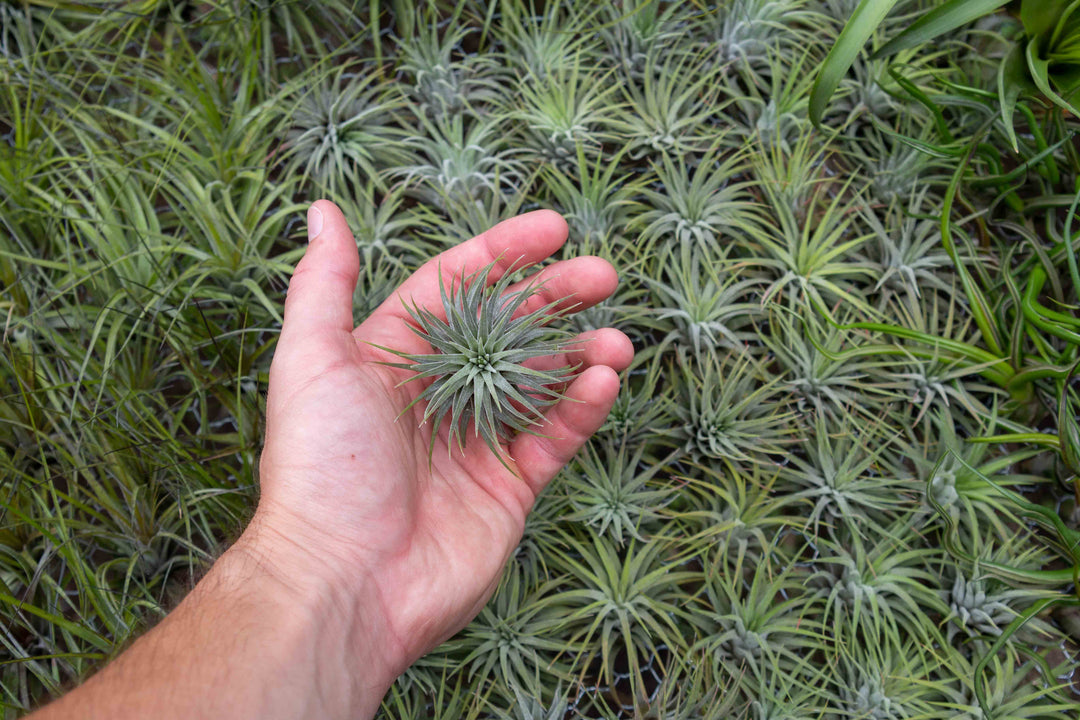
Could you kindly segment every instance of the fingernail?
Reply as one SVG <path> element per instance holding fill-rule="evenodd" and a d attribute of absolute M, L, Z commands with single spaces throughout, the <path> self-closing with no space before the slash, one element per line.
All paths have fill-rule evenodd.
<path fill-rule="evenodd" d="M 308 237 L 309 243 L 313 241 L 320 234 L 323 223 L 323 217 L 318 208 L 313 205 L 309 209 L 307 215 Z"/>

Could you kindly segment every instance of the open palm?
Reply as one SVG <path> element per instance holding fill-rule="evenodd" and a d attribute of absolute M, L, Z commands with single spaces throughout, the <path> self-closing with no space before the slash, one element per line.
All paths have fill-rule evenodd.
<path fill-rule="evenodd" d="M 507 558 L 520 539 L 526 516 L 540 491 L 602 423 L 618 391 L 618 372 L 630 364 L 634 348 L 625 336 L 612 328 L 595 332 L 569 356 L 543 359 L 550 367 L 580 363 L 584 368 L 565 391 L 568 398 L 549 408 L 543 437 L 521 434 L 504 448 L 510 470 L 476 437 L 463 452 L 447 449 L 448 423 L 437 429 L 422 423 L 423 406 L 398 416 L 424 387 L 418 382 L 399 384 L 412 373 L 378 364 L 398 359 L 372 344 L 416 354 L 432 351 L 411 329 L 402 298 L 441 315 L 439 272 L 447 282 L 504 257 L 487 279 L 492 283 L 504 272 L 536 263 L 557 250 L 566 239 L 566 225 L 555 212 L 540 211 L 513 218 L 426 263 L 359 327 L 352 327 L 352 299 L 359 263 L 355 242 L 339 209 L 320 200 L 308 217 L 320 229 L 292 278 L 285 306 L 285 322 L 270 372 L 266 442 L 260 469 L 262 496 L 252 532 L 268 533 L 276 541 L 274 559 L 298 582 L 313 573 L 346 598 L 364 598 L 366 614 L 376 613 L 385 633 L 380 637 L 395 673 L 469 621 L 491 594 Z M 556 300 L 581 308 L 601 301 L 616 288 L 616 271 L 600 258 L 584 257 L 553 264 L 541 271 L 545 288 L 526 305 L 526 311 Z M 438 433 L 431 465 L 427 453 L 433 430 Z"/>

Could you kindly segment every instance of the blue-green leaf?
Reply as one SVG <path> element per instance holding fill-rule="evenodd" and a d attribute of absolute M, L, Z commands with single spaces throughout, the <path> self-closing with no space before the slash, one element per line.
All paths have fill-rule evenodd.
<path fill-rule="evenodd" d="M 1035 38 L 1028 42 L 1025 50 L 1027 63 L 1032 79 L 1040 91 L 1055 104 L 1075 115 L 1080 116 L 1080 112 L 1075 109 L 1072 105 L 1058 94 L 1051 86 L 1049 72 L 1049 62 L 1041 58 L 1038 51 L 1038 42 Z"/>
<path fill-rule="evenodd" d="M 1020 17 L 1026 33 L 1029 37 L 1034 38 L 1050 32 L 1056 25 L 1059 18 L 1068 4 L 1069 0 L 1023 0 L 1020 11 Z"/>

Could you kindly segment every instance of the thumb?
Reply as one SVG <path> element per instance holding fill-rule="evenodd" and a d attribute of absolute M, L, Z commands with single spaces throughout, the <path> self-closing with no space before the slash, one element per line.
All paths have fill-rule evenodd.
<path fill-rule="evenodd" d="M 286 298 L 281 342 L 312 341 L 331 337 L 341 332 L 350 333 L 353 329 L 353 295 L 359 272 L 359 258 L 355 240 L 340 209 L 329 200 L 319 200 L 309 207 L 307 216 L 309 245 L 304 256 L 298 264 L 290 281 Z"/>

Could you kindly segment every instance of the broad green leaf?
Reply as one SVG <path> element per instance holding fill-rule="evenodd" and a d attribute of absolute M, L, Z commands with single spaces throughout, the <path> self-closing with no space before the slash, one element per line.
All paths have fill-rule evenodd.
<path fill-rule="evenodd" d="M 829 100 L 866 42 L 898 0 L 861 0 L 832 48 L 822 64 L 812 89 L 809 107 L 810 118 L 815 125 L 820 127 L 822 117 Z"/>
<path fill-rule="evenodd" d="M 875 59 L 894 54 L 900 51 L 920 45 L 938 36 L 951 31 L 988 14 L 1007 4 L 1010 0 L 951 0 L 926 14 L 887 43 L 871 56 Z"/>
<path fill-rule="evenodd" d="M 1064 11 L 1070 0 L 1023 0 L 1020 11 L 1020 18 L 1026 33 L 1029 37 L 1034 38 L 1049 32 L 1055 27 L 1058 19 Z"/>
<path fill-rule="evenodd" d="M 1041 57 L 1039 39 L 1034 37 L 1028 43 L 1025 50 L 1027 62 L 1031 77 L 1038 89 L 1046 95 L 1053 103 L 1079 117 L 1080 113 L 1070 101 L 1063 97 L 1054 89 L 1050 69 L 1050 61 Z M 1076 88 L 1070 85 L 1074 80 L 1074 74 L 1070 72 L 1063 75 L 1066 79 L 1066 86 L 1071 100 Z"/>
<path fill-rule="evenodd" d="M 1072 63 L 1080 60 L 1080 47 L 1078 47 L 1078 36 L 1080 36 L 1080 13 L 1077 12 L 1080 7 L 1080 0 L 1072 0 L 1071 4 L 1064 11 L 1057 22 L 1047 47 L 1049 48 L 1048 59 L 1053 63 Z"/>
<path fill-rule="evenodd" d="M 1080 66 L 1076 65 L 1058 66 L 1054 68 L 1052 80 L 1062 96 L 1072 105 L 1079 94 L 1080 96 Z"/>

